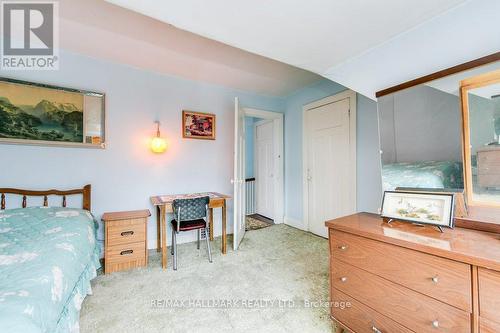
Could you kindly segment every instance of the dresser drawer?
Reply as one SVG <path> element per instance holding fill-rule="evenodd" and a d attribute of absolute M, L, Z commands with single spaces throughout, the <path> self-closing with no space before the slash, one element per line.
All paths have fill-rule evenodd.
<path fill-rule="evenodd" d="M 499 333 L 500 331 L 500 323 L 489 320 L 485 318 L 480 317 L 479 319 L 480 327 L 480 333 Z"/>
<path fill-rule="evenodd" d="M 494 151 L 479 151 L 477 154 L 477 160 L 478 166 L 481 170 L 482 168 L 480 167 L 483 167 L 491 169 L 492 173 L 498 173 L 498 168 L 500 168 L 500 159 L 499 154 L 500 150 L 496 150 Z"/>
<path fill-rule="evenodd" d="M 480 316 L 484 318 L 500 322 L 500 272 L 498 272 L 482 268 L 479 268 L 479 292 L 480 312 Z"/>
<path fill-rule="evenodd" d="M 137 243 L 125 244 L 106 247 L 105 252 L 106 250 L 106 263 L 112 264 L 132 261 L 145 259 L 146 254 L 145 243 L 143 242 L 139 242 Z"/>
<path fill-rule="evenodd" d="M 106 246 L 112 246 L 116 245 L 132 243 L 141 242 L 145 241 L 146 237 L 146 233 L 144 220 L 140 220 L 136 222 L 138 220 L 131 220 L 129 221 L 119 223 L 121 224 L 111 225 L 113 224 L 107 226 L 107 242 Z"/>
<path fill-rule="evenodd" d="M 419 292 L 471 313 L 471 269 L 469 265 L 408 249 L 335 230 L 330 230 L 330 236 L 332 257 Z"/>
<path fill-rule="evenodd" d="M 399 285 L 343 262 L 333 257 L 331 261 L 332 268 L 331 283 L 332 287 L 341 291 L 385 316 L 416 332 L 450 332 L 456 333 L 465 332 L 470 332 L 470 313 L 461 310 Z"/>
<path fill-rule="evenodd" d="M 338 290 L 333 288 L 332 291 L 332 302 L 350 302 L 349 306 L 344 308 L 332 307 L 332 316 L 344 326 L 357 333 L 373 333 L 375 332 L 390 333 L 396 332 L 401 333 L 411 333 L 412 331 L 386 317 L 366 306 L 360 302 Z"/>

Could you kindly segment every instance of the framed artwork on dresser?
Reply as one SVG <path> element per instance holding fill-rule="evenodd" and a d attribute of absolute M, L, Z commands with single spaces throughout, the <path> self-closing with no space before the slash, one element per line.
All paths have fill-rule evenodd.
<path fill-rule="evenodd" d="M 397 220 L 407 221 L 418 224 L 426 224 L 443 227 L 453 228 L 454 218 L 454 195 L 451 193 L 429 193 L 402 191 L 385 191 L 382 204 L 381 215 L 386 218 Z"/>

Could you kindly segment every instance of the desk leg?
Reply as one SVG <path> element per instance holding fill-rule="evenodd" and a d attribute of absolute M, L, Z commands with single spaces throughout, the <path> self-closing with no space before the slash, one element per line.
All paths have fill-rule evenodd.
<path fill-rule="evenodd" d="M 213 208 L 209 208 L 209 237 L 210 241 L 213 241 L 214 237 L 214 233 L 213 228 L 214 225 L 213 220 Z"/>
<path fill-rule="evenodd" d="M 156 210 L 157 228 L 157 252 L 160 252 L 161 248 L 161 223 L 160 206 L 156 206 Z"/>
<path fill-rule="evenodd" d="M 222 209 L 222 250 L 222 254 L 226 254 L 226 243 L 227 239 L 226 234 L 226 200 L 224 200 L 224 203 Z"/>
<path fill-rule="evenodd" d="M 160 214 L 161 218 L 161 236 L 162 263 L 162 268 L 166 270 L 167 264 L 167 259 L 166 228 L 166 210 L 165 205 L 161 205 L 161 210 Z"/>

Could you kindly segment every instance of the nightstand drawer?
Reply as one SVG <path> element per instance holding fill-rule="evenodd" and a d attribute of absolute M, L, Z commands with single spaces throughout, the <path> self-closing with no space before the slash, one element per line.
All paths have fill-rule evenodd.
<path fill-rule="evenodd" d="M 137 243 L 125 244 L 113 246 L 106 246 L 106 261 L 110 264 L 115 263 L 119 263 L 133 261 L 140 259 L 145 260 L 145 251 L 146 251 L 144 242 L 139 242 Z"/>
<path fill-rule="evenodd" d="M 102 218 L 105 224 L 105 274 L 140 267 L 147 266 L 148 262 L 147 243 L 147 221 L 150 214 L 149 210 L 139 210 L 135 211 L 129 211 L 105 213 Z"/>
<path fill-rule="evenodd" d="M 113 246 L 117 245 L 134 243 L 139 242 L 144 242 L 146 238 L 145 222 L 141 221 L 137 225 L 133 220 L 123 223 L 108 227 L 107 232 L 107 246 Z"/>

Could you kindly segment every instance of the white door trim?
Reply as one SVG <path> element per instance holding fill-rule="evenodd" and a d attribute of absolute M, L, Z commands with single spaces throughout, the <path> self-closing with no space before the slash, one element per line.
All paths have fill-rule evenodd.
<path fill-rule="evenodd" d="M 307 121 L 306 112 L 313 109 L 345 99 L 349 99 L 350 113 L 349 123 L 350 129 L 350 161 L 349 161 L 351 173 L 350 174 L 351 193 L 349 193 L 354 204 L 355 212 L 357 209 L 357 193 L 356 181 L 357 177 L 356 162 L 357 151 L 356 146 L 356 113 L 356 92 L 350 90 L 346 90 L 339 93 L 310 103 L 303 106 L 303 112 L 302 116 L 303 120 L 302 137 L 302 150 L 303 172 L 302 180 L 303 188 L 303 224 L 305 230 L 310 230 L 309 225 L 309 210 L 307 170 L 308 163 L 307 158 L 308 154 L 307 135 L 308 134 L 307 130 L 308 126 Z"/>
<path fill-rule="evenodd" d="M 274 200 L 275 204 L 274 209 L 275 212 L 274 217 L 274 223 L 276 224 L 283 223 L 284 219 L 284 158 L 283 160 L 284 152 L 284 140 L 283 125 L 284 117 L 283 113 L 262 110 L 251 108 L 242 108 L 242 109 L 247 117 L 254 117 L 273 121 L 274 149 L 274 157 L 275 155 L 274 166 L 275 170 L 274 175 Z"/>

